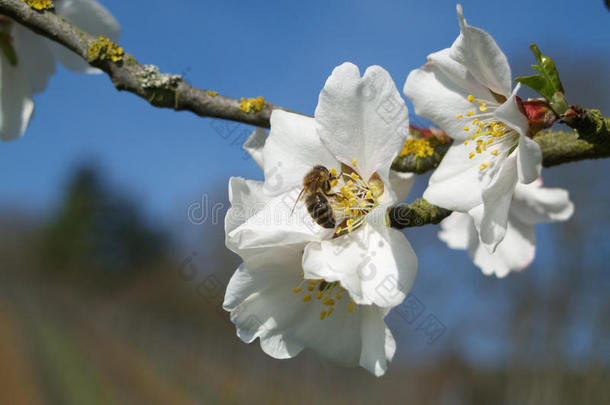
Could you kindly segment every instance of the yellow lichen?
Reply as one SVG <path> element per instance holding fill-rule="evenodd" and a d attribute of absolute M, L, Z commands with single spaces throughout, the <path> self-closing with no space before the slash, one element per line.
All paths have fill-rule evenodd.
<path fill-rule="evenodd" d="M 399 156 L 405 156 L 413 153 L 416 157 L 424 158 L 430 156 L 434 154 L 434 148 L 431 146 L 429 141 L 425 139 L 410 138 L 406 140 L 404 147 Z"/>
<path fill-rule="evenodd" d="M 218 91 L 216 91 L 206 90 L 206 93 L 211 96 L 214 97 L 218 95 Z"/>
<path fill-rule="evenodd" d="M 240 110 L 241 110 L 247 113 L 261 111 L 264 106 L 266 102 L 262 96 L 255 98 L 241 98 Z"/>
<path fill-rule="evenodd" d="M 90 45 L 87 52 L 88 59 L 90 62 L 96 60 L 111 60 L 116 63 L 122 61 L 124 55 L 124 51 L 121 47 L 114 43 L 104 36 L 100 36 L 98 40 L 93 41 Z"/>
<path fill-rule="evenodd" d="M 54 7 L 53 1 L 49 0 L 23 0 L 21 1 L 27 4 L 31 7 L 39 11 L 49 9 Z"/>

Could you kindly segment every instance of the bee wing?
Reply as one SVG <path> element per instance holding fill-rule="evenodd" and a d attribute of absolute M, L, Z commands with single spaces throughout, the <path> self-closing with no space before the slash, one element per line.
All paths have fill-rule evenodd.
<path fill-rule="evenodd" d="M 291 211 L 290 215 L 292 215 L 297 204 L 300 200 L 301 199 L 303 194 L 305 190 L 305 188 L 303 188 L 299 194 Z"/>

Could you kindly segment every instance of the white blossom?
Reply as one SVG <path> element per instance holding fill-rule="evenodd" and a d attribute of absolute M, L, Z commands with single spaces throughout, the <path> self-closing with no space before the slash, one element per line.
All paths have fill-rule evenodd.
<path fill-rule="evenodd" d="M 15 54 L 17 61 L 11 61 L 5 53 L 0 50 L 0 139 L 7 141 L 21 137 L 28 125 L 34 110 L 33 94 L 42 92 L 46 87 L 50 76 L 56 72 L 55 61 L 57 60 L 72 71 L 79 73 L 96 73 L 100 71 L 90 67 L 82 58 L 58 44 L 38 35 L 4 16 L 0 15 L 2 27 L 8 31 L 9 43 Z M 93 0 L 55 0 L 55 13 L 92 35 L 105 35 L 115 42 L 120 34 L 120 26 L 113 16 L 101 5 Z"/>
<path fill-rule="evenodd" d="M 486 32 L 467 24 L 458 5 L 458 16 L 461 33 L 451 47 L 429 55 L 427 64 L 409 74 L 403 91 L 413 102 L 417 114 L 429 118 L 440 127 L 455 141 L 432 176 L 423 198 L 439 206 L 478 217 L 477 226 L 482 243 L 492 252 L 503 239 L 506 231 L 509 206 L 517 183 L 528 184 L 540 176 L 542 154 L 539 145 L 528 137 L 528 120 L 521 110 L 520 101 L 516 95 L 519 85 L 511 92 L 511 72 L 506 58 L 492 37 Z"/>

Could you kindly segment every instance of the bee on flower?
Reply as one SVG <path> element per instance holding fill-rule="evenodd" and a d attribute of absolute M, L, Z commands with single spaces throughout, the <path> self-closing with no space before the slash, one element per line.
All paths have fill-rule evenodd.
<path fill-rule="evenodd" d="M 393 159 L 402 151 L 408 132 L 408 111 L 388 73 L 378 66 L 369 67 L 362 77 L 356 65 L 346 63 L 334 69 L 320 94 L 314 118 L 278 110 L 272 112 L 270 135 L 263 141 L 266 132 L 258 129 L 244 145 L 266 174 L 264 183 L 232 177 L 229 186 L 231 206 L 225 219 L 226 245 L 244 260 L 227 287 L 224 305 L 236 326 L 239 337 L 247 343 L 259 338 L 263 350 L 274 358 L 291 358 L 307 347 L 329 362 L 347 366 L 359 365 L 378 376 L 384 373 L 395 352 L 395 342 L 383 319 L 390 309 L 403 301 L 412 285 L 417 271 L 417 258 L 405 236 L 387 225 L 386 212 L 389 205 L 405 199 L 413 183 L 413 175 L 390 172 Z"/>

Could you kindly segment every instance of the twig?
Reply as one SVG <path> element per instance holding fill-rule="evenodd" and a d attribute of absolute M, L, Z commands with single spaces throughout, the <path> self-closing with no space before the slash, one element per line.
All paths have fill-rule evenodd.
<path fill-rule="evenodd" d="M 242 100 L 220 95 L 215 92 L 194 88 L 177 75 L 161 74 L 156 66 L 142 65 L 131 54 L 124 54 L 121 61 L 115 62 L 110 59 L 98 59 L 92 60 L 89 51 L 92 45 L 99 43 L 99 39 L 88 34 L 47 10 L 36 11 L 21 0 L 0 0 L 0 12 L 41 35 L 68 48 L 91 64 L 107 73 L 117 90 L 127 91 L 142 97 L 152 105 L 158 107 L 190 111 L 202 117 L 215 117 L 268 128 L 270 124 L 269 119 L 273 109 L 285 109 L 261 99 L 249 108 L 242 104 Z"/>

